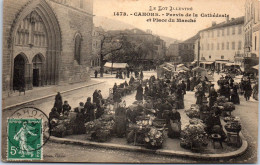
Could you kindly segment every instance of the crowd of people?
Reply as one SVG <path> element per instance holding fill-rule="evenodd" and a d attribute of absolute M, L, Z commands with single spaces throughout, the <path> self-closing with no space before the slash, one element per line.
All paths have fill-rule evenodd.
<path fill-rule="evenodd" d="M 220 123 L 221 110 L 216 102 L 218 97 L 224 96 L 228 101 L 236 104 L 240 104 L 239 94 L 244 94 L 245 100 L 249 100 L 253 90 L 251 82 L 247 77 L 243 78 L 240 83 L 236 83 L 230 75 L 222 76 L 217 82 L 218 87 L 219 85 L 218 91 L 215 87 L 207 78 L 199 75 L 194 75 L 190 72 L 182 73 L 170 77 L 166 76 L 162 78 L 157 78 L 152 75 L 149 79 L 143 80 L 143 71 L 138 72 L 136 71 L 133 77 L 131 75 L 129 82 L 125 81 L 119 85 L 115 83 L 112 89 L 112 99 L 115 111 L 119 108 L 123 96 L 118 89 L 127 88 L 135 83 L 139 84 L 135 87 L 136 92 L 135 99 L 146 107 L 155 110 L 154 113 L 157 119 L 165 119 L 168 129 L 168 137 L 173 138 L 180 137 L 181 129 L 181 116 L 177 109 L 185 109 L 184 98 L 186 91 L 195 91 L 196 103 L 199 107 L 199 110 L 201 114 L 200 118 L 206 125 L 207 133 L 216 133 L 220 134 L 223 141 L 226 137 L 226 136 L 222 128 L 221 121 Z M 97 119 L 104 113 L 105 103 L 100 90 L 96 90 L 93 94 L 93 99 L 88 96 L 86 103 L 80 102 L 78 107 L 73 110 L 77 113 L 77 121 L 79 125 L 84 125 L 84 123 Z M 49 115 L 50 121 L 54 118 L 58 119 L 62 116 L 67 116 L 71 109 L 71 108 L 67 100 L 63 102 L 59 91 L 55 98 L 54 106 Z M 121 114 L 126 116 L 129 120 L 134 121 L 136 115 L 131 113 L 131 109 L 130 111 Z M 80 130 L 78 131 L 84 133 L 85 130 Z M 130 75 L 126 74 L 128 78 Z M 217 127 L 219 129 L 212 129 Z M 117 111 L 116 114 L 120 114 Z"/>
<path fill-rule="evenodd" d="M 78 121 L 78 125 L 83 125 L 83 127 L 86 122 L 92 121 L 99 118 L 104 112 L 104 101 L 101 92 L 101 90 L 95 90 L 93 94 L 93 102 L 91 101 L 91 97 L 88 97 L 85 103 L 81 102 L 79 103 L 78 107 L 74 108 L 73 111 L 77 113 L 76 118 L 77 123 Z M 71 107 L 67 101 L 62 102 L 62 97 L 59 91 L 55 97 L 55 100 L 54 105 L 49 114 L 49 120 L 57 119 L 57 120 L 61 119 L 68 118 L 69 113 L 72 112 L 72 108 Z M 83 132 L 84 134 L 85 130 L 78 130 L 78 132 Z"/>

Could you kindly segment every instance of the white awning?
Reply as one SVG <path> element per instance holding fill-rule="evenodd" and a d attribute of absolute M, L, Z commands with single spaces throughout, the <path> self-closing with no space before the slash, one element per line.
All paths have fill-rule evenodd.
<path fill-rule="evenodd" d="M 225 66 L 240 66 L 238 64 L 232 63 L 226 63 Z"/>
<path fill-rule="evenodd" d="M 251 68 L 253 68 L 257 70 L 259 70 L 259 65 L 256 65 Z"/>
<path fill-rule="evenodd" d="M 172 71 L 166 67 L 163 67 L 163 69 L 167 71 Z"/>
<path fill-rule="evenodd" d="M 116 68 L 117 69 L 129 67 L 127 63 L 114 63 L 106 62 L 104 66 L 105 67 L 112 68 Z"/>
<path fill-rule="evenodd" d="M 181 67 L 185 65 L 184 64 L 181 64 L 177 65 L 177 67 Z"/>
<path fill-rule="evenodd" d="M 213 64 L 213 61 L 203 61 L 199 63 L 208 64 L 210 65 Z"/>
<path fill-rule="evenodd" d="M 230 63 L 228 61 L 214 61 L 217 63 L 223 64 Z"/>

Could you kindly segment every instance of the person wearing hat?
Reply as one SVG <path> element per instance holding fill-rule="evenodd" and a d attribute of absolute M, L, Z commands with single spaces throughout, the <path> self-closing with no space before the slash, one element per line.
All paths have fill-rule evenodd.
<path fill-rule="evenodd" d="M 172 109 L 169 115 L 169 117 L 167 121 L 168 129 L 168 137 L 171 138 L 176 138 L 180 137 L 181 129 L 181 116 L 179 112 L 178 113 L 176 104 L 174 104 Z"/>
<path fill-rule="evenodd" d="M 62 106 L 63 112 L 64 115 L 65 113 L 70 111 L 71 109 L 71 107 L 68 103 L 68 101 L 64 101 L 63 108 Z"/>

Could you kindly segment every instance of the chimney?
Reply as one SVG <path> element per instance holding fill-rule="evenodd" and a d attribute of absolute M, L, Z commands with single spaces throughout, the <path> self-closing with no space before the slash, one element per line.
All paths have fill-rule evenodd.
<path fill-rule="evenodd" d="M 216 25 L 216 21 L 212 21 L 212 26 L 215 26 Z"/>
<path fill-rule="evenodd" d="M 226 22 L 229 22 L 229 15 L 227 15 L 226 20 Z"/>

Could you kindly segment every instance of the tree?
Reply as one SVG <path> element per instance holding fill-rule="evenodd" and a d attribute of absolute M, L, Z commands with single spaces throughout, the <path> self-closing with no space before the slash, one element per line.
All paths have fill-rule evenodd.
<path fill-rule="evenodd" d="M 104 57 L 121 49 L 122 48 L 121 39 L 120 39 L 122 35 L 121 34 L 117 35 L 113 35 L 109 33 L 99 33 L 99 35 L 101 38 L 101 43 L 100 47 L 101 51 L 100 52 L 100 77 L 103 77 L 104 69 L 104 65 L 105 65 L 104 61 Z"/>

